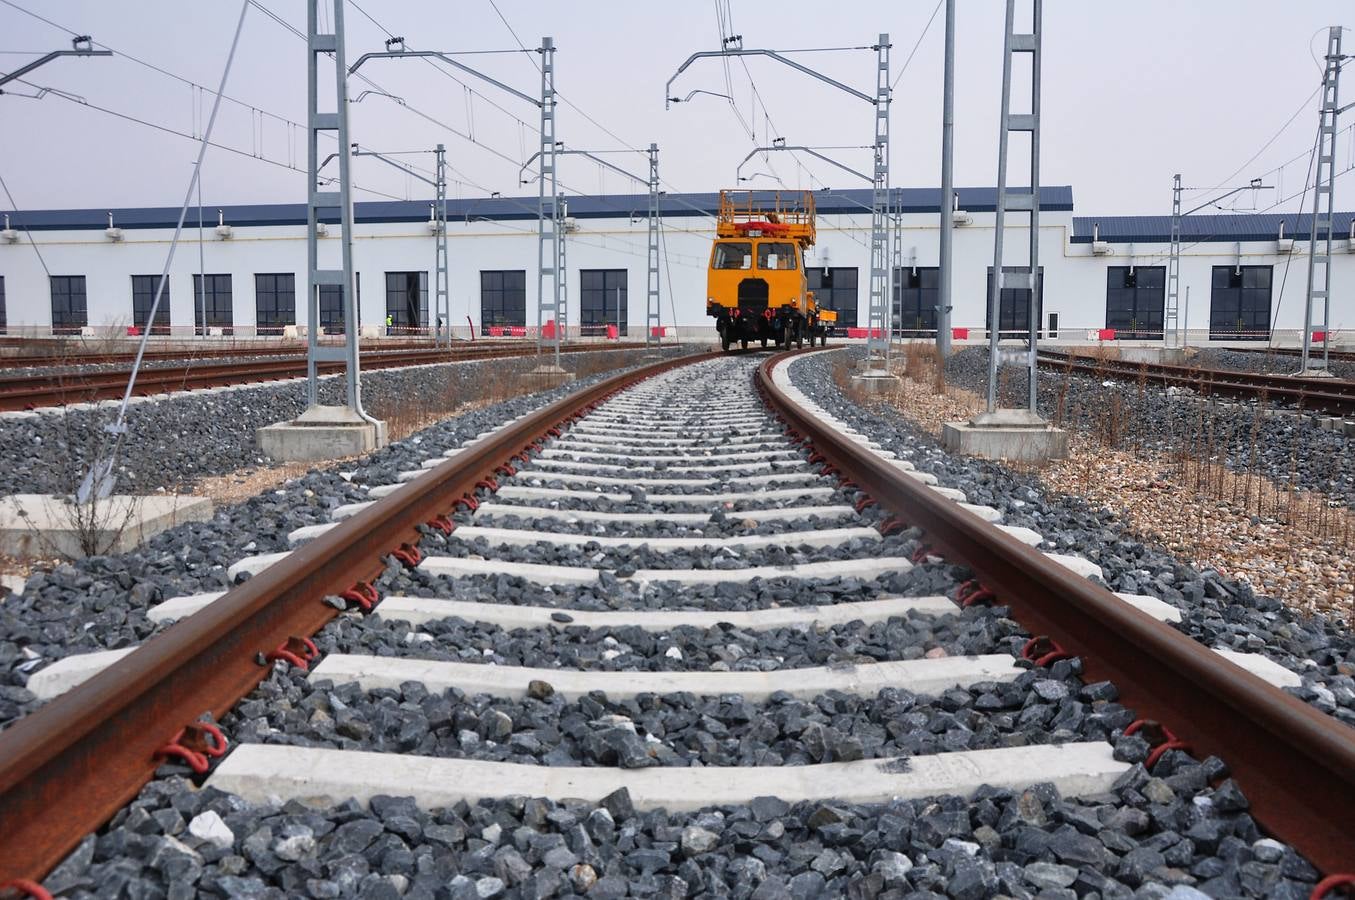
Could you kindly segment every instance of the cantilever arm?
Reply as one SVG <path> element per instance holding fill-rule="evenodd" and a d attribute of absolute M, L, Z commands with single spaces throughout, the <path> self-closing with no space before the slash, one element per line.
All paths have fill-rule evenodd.
<path fill-rule="evenodd" d="M 370 52 L 363 55 L 349 67 L 347 74 L 351 75 L 368 60 L 382 58 L 417 57 L 427 57 L 436 59 L 505 91 L 535 106 L 541 107 L 542 101 L 526 94 L 454 59 L 447 54 L 437 51 L 398 50 L 394 51 Z"/>
<path fill-rule="evenodd" d="M 434 187 L 438 186 L 437 181 L 424 176 L 406 166 L 387 158 L 378 152 L 372 151 L 353 150 L 351 155 L 358 156 L 371 156 L 403 172 L 407 175 Z"/>
<path fill-rule="evenodd" d="M 804 146 L 773 145 L 771 146 L 754 148 L 736 167 L 736 179 L 743 180 L 740 173 L 744 165 L 759 153 L 770 151 L 792 151 L 803 152 L 832 165 L 869 183 L 874 185 L 874 178 L 847 166 L 821 153 L 810 147 Z"/>
<path fill-rule="evenodd" d="M 112 51 L 104 50 L 94 50 L 77 46 L 75 49 L 53 51 L 11 72 L 4 74 L 0 74 L 0 86 L 17 79 L 47 63 L 57 58 L 65 56 L 113 56 Z"/>
<path fill-rule="evenodd" d="M 586 157 L 603 166 L 623 176 L 631 179 L 641 184 L 648 185 L 649 181 L 623 169 L 585 150 L 567 149 L 556 149 L 556 155 L 578 155 Z M 522 178 L 523 172 L 542 154 L 538 151 L 530 156 L 519 169 L 519 182 L 525 184 L 528 180 Z"/>
<path fill-rule="evenodd" d="M 671 85 L 696 59 L 706 58 L 737 56 L 765 56 L 779 62 L 874 105 L 876 98 L 833 79 L 788 58 L 772 50 L 760 49 L 732 49 L 717 51 L 703 51 L 692 54 L 667 81 L 665 87 L 665 108 L 669 107 L 674 98 L 672 94 Z"/>

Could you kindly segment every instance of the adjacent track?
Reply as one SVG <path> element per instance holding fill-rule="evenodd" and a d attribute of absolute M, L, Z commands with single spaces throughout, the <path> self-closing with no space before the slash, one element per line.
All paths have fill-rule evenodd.
<path fill-rule="evenodd" d="M 184 366 L 144 368 L 138 374 L 134 395 L 139 396 L 301 377 L 306 376 L 307 366 L 305 356 L 291 358 L 235 361 L 206 360 Z M 130 369 L 112 369 L 68 374 L 40 374 L 16 376 L 0 376 L 0 410 L 23 410 L 108 399 L 120 399 L 125 391 Z M 528 356 L 538 352 L 532 344 L 499 344 L 483 346 L 458 346 L 452 349 L 430 348 L 411 350 L 373 350 L 362 353 L 361 367 L 370 370 L 469 360 Z M 322 375 L 344 370 L 343 362 L 320 362 L 317 368 Z M 598 344 L 562 346 L 561 352 L 585 352 L 604 348 Z M 604 349 L 633 349 L 644 346 L 639 343 L 608 344 Z"/>
<path fill-rule="evenodd" d="M 518 697 L 546 678 L 562 695 L 581 696 L 592 690 L 741 694 L 753 705 L 773 689 L 810 697 L 828 688 L 862 693 L 894 684 L 929 694 L 968 680 L 1002 682 L 1020 671 L 1009 656 L 865 663 L 853 667 L 755 672 L 546 670 L 332 654 L 316 661 L 305 642 L 339 614 L 334 597 L 412 622 L 454 615 L 525 628 L 547 628 L 559 606 L 378 595 L 371 587 L 394 555 L 424 587 L 441 593 L 447 580 L 513 573 L 532 585 L 600 584 L 608 595 L 653 584 L 670 599 L 659 606 L 570 613 L 579 625 L 628 624 L 652 630 L 729 621 L 754 631 L 786 624 L 944 612 L 947 598 L 872 596 L 844 608 L 799 605 L 797 581 L 836 573 L 889 579 L 936 555 L 971 568 L 978 582 L 970 593 L 1006 604 L 1035 640 L 1028 646 L 1038 666 L 1078 655 L 1091 679 L 1112 679 L 1125 706 L 1165 727 L 1155 740 L 1226 760 L 1260 823 L 1330 873 L 1355 859 L 1349 812 L 1355 807 L 1355 746 L 1350 730 L 1164 625 L 1160 601 L 1123 599 L 1083 576 L 1095 566 L 1032 549 L 1040 535 L 992 524 L 996 510 L 969 506 L 814 406 L 789 383 L 783 353 L 758 365 L 753 383 L 732 383 L 701 367 L 731 364 L 711 353 L 654 365 L 607 379 L 495 430 L 379 491 L 381 499 L 344 510 L 336 524 L 294 535 L 298 549 L 275 557 L 243 560 L 233 568 L 254 576 L 221 596 L 169 600 L 163 615 L 179 622 L 0 734 L 0 878 L 40 878 L 87 833 L 103 824 L 151 778 L 164 745 L 176 739 L 190 751 L 215 747 L 193 724 L 206 712 L 220 719 L 272 670 L 267 658 L 286 657 L 335 682 L 356 680 L 367 689 L 422 679 L 431 692 L 446 683 Z M 752 795 L 886 797 L 919 789 L 906 769 L 943 777 L 964 769 L 979 781 L 1080 779 L 1103 786 L 1126 766 L 1110 761 L 1108 744 L 1068 744 L 1045 757 L 1034 747 L 982 751 L 949 768 L 943 754 L 914 756 L 901 768 L 884 758 L 811 767 L 567 768 L 250 744 L 227 756 L 207 781 L 246 796 L 363 796 L 362 791 L 413 793 L 430 803 L 556 790 L 595 799 L 621 785 L 643 806 L 690 807 L 723 790 L 715 802 L 746 802 Z M 787 580 L 786 603 L 736 612 L 700 610 L 701 587 L 755 578 Z M 661 521 L 714 526 L 727 517 L 749 517 L 768 527 L 734 535 L 661 538 L 648 531 Z M 598 551 L 592 567 L 513 561 L 513 547 L 561 547 L 574 542 Z M 605 554 L 615 545 L 644 546 L 656 561 L 644 570 L 609 568 Z M 756 555 L 758 547 L 801 548 L 770 569 L 741 567 L 728 553 Z M 682 556 L 701 546 L 726 547 L 721 566 L 694 568 Z M 1019 757 L 1043 768 L 1027 777 L 1004 761 Z M 826 548 L 828 561 L 804 562 L 813 547 Z M 1086 764 L 1096 772 L 1059 772 Z"/>
<path fill-rule="evenodd" d="M 1184 387 L 1206 396 L 1215 395 L 1267 402 L 1283 402 L 1310 411 L 1339 415 L 1355 414 L 1355 382 L 1333 378 L 1318 378 L 1197 368 L 1188 366 L 1104 359 L 1041 349 L 1039 356 L 1040 365 L 1051 371 L 1069 372 L 1084 376 L 1150 383 L 1154 385 Z"/>

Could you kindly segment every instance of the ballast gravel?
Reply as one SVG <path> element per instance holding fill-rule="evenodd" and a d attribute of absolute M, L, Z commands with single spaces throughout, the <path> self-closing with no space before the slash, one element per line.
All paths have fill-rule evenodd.
<path fill-rule="evenodd" d="M 314 471 L 245 502 L 217 509 L 211 521 L 184 524 L 157 535 L 137 549 L 121 555 L 92 557 L 61 564 L 28 577 L 23 594 L 0 601 L 0 729 L 38 706 L 24 686 L 33 673 L 56 660 L 72 654 L 135 646 L 157 630 L 144 614 L 149 607 L 172 597 L 224 590 L 230 587 L 226 568 L 245 556 L 289 549 L 287 534 L 301 527 L 329 522 L 336 506 L 368 499 L 363 484 L 378 484 L 377 472 L 393 473 L 413 469 L 484 432 L 614 373 L 579 378 L 573 385 L 516 398 L 443 421 L 370 455 L 364 465 Z M 248 390 L 182 398 L 207 403 L 219 397 L 235 402 Z M 213 407 L 212 416 L 229 416 L 229 407 Z M 163 405 L 157 402 L 135 408 L 152 409 Z M 422 370 L 402 370 L 411 377 Z"/>
<path fill-rule="evenodd" d="M 1249 586 L 1227 579 L 1214 570 L 1198 571 L 1161 550 L 1134 539 L 1113 513 L 1068 494 L 1046 495 L 1035 478 L 992 461 L 956 456 L 944 451 L 935 440 L 884 403 L 865 409 L 844 397 L 833 379 L 833 368 L 843 355 L 854 356 L 855 350 L 796 359 L 789 372 L 794 384 L 835 416 L 937 477 L 942 485 L 964 490 L 971 502 L 989 505 L 1003 511 L 1003 523 L 1027 526 L 1042 534 L 1055 552 L 1081 554 L 1102 568 L 1107 586 L 1113 591 L 1154 596 L 1181 610 L 1183 621 L 1176 627 L 1205 645 L 1260 653 L 1303 677 L 1303 686 L 1285 690 L 1355 727 L 1355 637 L 1348 624 L 1324 615 L 1300 616 L 1272 598 L 1257 596 Z M 979 357 L 971 349 L 956 354 L 948 365 L 972 366 Z"/>
<path fill-rule="evenodd" d="M 1118 409 L 1123 442 L 1166 453 L 1185 451 L 1210 456 L 1238 472 L 1256 472 L 1280 484 L 1326 493 L 1349 506 L 1355 503 L 1355 442 L 1338 430 L 1324 430 L 1305 417 L 1261 415 L 1255 402 L 1238 403 L 1206 398 L 1181 388 L 1111 379 L 1070 375 L 1055 368 L 1039 369 L 1039 411 L 1049 419 L 1060 418 L 1063 426 L 1099 433 L 1112 409 Z M 948 382 L 981 394 L 986 393 L 988 380 L 987 348 L 964 348 L 947 360 L 945 369 Z M 1026 406 L 1026 370 L 1013 368 L 1010 380 L 1000 376 L 1009 405 Z"/>

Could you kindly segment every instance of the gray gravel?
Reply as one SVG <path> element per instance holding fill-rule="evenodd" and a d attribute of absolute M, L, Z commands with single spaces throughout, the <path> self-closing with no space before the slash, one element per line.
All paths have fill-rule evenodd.
<path fill-rule="evenodd" d="M 1127 533 L 1116 515 L 1072 495 L 1045 495 L 1036 479 L 989 460 L 953 456 L 941 449 L 935 440 L 885 405 L 877 405 L 868 412 L 843 398 L 832 378 L 833 359 L 814 357 L 794 362 L 791 372 L 795 384 L 834 414 L 939 478 L 941 484 L 964 490 L 972 502 L 994 506 L 1004 512 L 1003 523 L 1030 526 L 1059 552 L 1082 554 L 1102 568 L 1112 591 L 1156 596 L 1181 610 L 1184 621 L 1177 627 L 1204 644 L 1260 652 L 1304 678 L 1304 687 L 1291 691 L 1319 709 L 1355 726 L 1355 637 L 1347 625 L 1328 616 L 1299 616 L 1273 598 L 1258 597 L 1250 588 L 1208 569 L 1200 571 Z M 967 350 L 968 362 L 957 365 L 971 366 L 979 357 Z"/>
<path fill-rule="evenodd" d="M 1039 374 L 1039 405 L 1042 415 L 1062 425 L 1105 436 L 1114 409 L 1119 411 L 1117 428 L 1123 445 L 1170 453 L 1182 451 L 1210 457 L 1236 471 L 1256 472 L 1276 482 L 1324 492 L 1348 505 L 1355 503 L 1355 442 L 1338 432 L 1321 429 L 1309 421 L 1259 415 L 1255 403 L 1238 405 L 1205 398 L 1188 391 L 1132 382 L 1084 377 L 1042 368 Z M 963 388 L 987 394 L 987 348 L 966 348 L 954 354 L 946 363 L 946 380 Z M 1027 402 L 1025 369 L 1002 368 L 999 383 L 1005 404 L 1024 407 Z"/>
<path fill-rule="evenodd" d="M 255 444 L 255 429 L 298 416 L 305 408 L 305 382 L 295 382 L 165 396 L 129 407 L 127 449 L 119 460 L 118 490 L 145 493 L 161 488 L 180 489 L 202 477 L 229 473 L 248 466 L 268 464 Z M 0 417 L 0 493 L 71 493 L 103 446 L 103 426 L 116 411 L 75 409 L 43 413 L 29 418 Z M 534 356 L 498 360 L 465 362 L 433 367 L 378 370 L 362 373 L 363 404 L 370 410 L 430 391 L 452 396 L 474 396 L 486 380 L 512 377 L 537 365 Z M 343 403 L 340 378 L 321 381 L 320 403 Z M 619 367 L 637 364 L 642 351 L 614 351 Z M 592 353 L 562 356 L 562 364 L 571 369 Z"/>
<path fill-rule="evenodd" d="M 543 406 L 574 389 L 605 377 L 606 373 L 581 379 L 575 385 L 520 397 L 444 421 L 374 453 L 350 480 L 340 473 L 341 466 L 311 473 L 242 503 L 217 509 L 211 521 L 188 523 L 162 533 L 128 554 L 75 560 L 29 576 L 22 596 L 8 596 L 0 606 L 0 729 L 38 705 L 24 686 L 32 673 L 66 655 L 136 645 L 154 633 L 155 627 L 145 616 L 146 609 L 170 597 L 228 589 L 227 568 L 244 556 L 288 549 L 287 534 L 300 527 L 327 522 L 334 507 L 367 498 L 356 482 L 373 479 L 376 471 L 392 473 L 415 467 L 507 420 Z M 184 402 L 209 402 L 213 397 L 233 400 L 252 390 L 185 398 Z"/>
<path fill-rule="evenodd" d="M 1225 348 L 1202 348 L 1191 357 L 1188 364 L 1194 366 L 1244 372 L 1276 374 L 1292 374 L 1297 373 L 1301 359 L 1298 355 L 1242 351 Z M 1355 379 L 1355 363 L 1332 358 L 1327 369 L 1336 377 L 1346 379 Z M 1315 361 L 1321 363 L 1321 348 L 1314 348 L 1313 356 Z"/>

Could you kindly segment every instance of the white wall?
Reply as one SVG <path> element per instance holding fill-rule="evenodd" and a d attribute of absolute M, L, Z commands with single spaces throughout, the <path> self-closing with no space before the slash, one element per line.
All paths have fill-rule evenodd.
<path fill-rule="evenodd" d="M 167 229 L 125 229 L 122 242 L 110 242 L 101 230 L 46 231 L 33 233 L 52 275 L 86 275 L 90 325 L 123 325 L 132 321 L 131 275 L 157 274 L 162 268 L 172 232 Z M 1087 331 L 1105 324 L 1106 268 L 1113 265 L 1165 265 L 1167 244 L 1111 244 L 1113 256 L 1093 256 L 1090 244 L 1070 244 L 1071 212 L 1043 212 L 1039 253 L 1045 272 L 1044 313 L 1059 313 L 1061 331 Z M 537 242 L 535 220 L 452 222 L 448 225 L 452 325 L 464 326 L 467 314 L 479 325 L 480 270 L 526 269 L 528 325 L 536 324 Z M 1188 328 L 1207 329 L 1212 265 L 1274 265 L 1272 311 L 1279 305 L 1278 330 L 1301 330 L 1307 266 L 1306 247 L 1287 258 L 1269 241 L 1241 245 L 1219 242 L 1187 246 L 1181 262 L 1182 309 L 1187 285 L 1191 288 Z M 302 294 L 305 281 L 304 226 L 236 227 L 232 239 L 218 240 L 210 223 L 203 246 L 206 272 L 232 274 L 234 323 L 244 328 L 255 324 L 254 273 L 293 272 Z M 641 328 L 644 319 L 647 222 L 622 219 L 581 219 L 568 244 L 568 319 L 578 322 L 580 268 L 627 268 L 630 324 Z M 431 314 L 434 243 L 425 223 L 359 224 L 354 245 L 355 269 L 360 275 L 363 324 L 381 324 L 385 315 L 385 271 L 428 270 Z M 668 265 L 661 268 L 662 321 L 685 326 L 704 326 L 706 262 L 713 233 L 713 218 L 679 216 L 665 222 Z M 982 329 L 985 320 L 986 272 L 993 258 L 993 214 L 975 213 L 973 224 L 955 229 L 954 325 Z M 16 243 L 0 243 L 0 276 L 4 276 L 8 324 L 46 327 L 50 322 L 50 293 L 43 269 L 25 238 Z M 869 297 L 869 212 L 852 215 L 821 215 L 810 265 L 857 266 L 859 320 L 864 325 Z M 170 280 L 172 324 L 185 329 L 192 324 L 192 277 L 199 269 L 196 228 L 188 228 L 176 254 Z M 1355 326 L 1355 257 L 1344 238 L 1334 243 L 1332 325 L 1336 331 Z M 938 234 L 936 215 L 905 216 L 902 245 L 904 265 L 936 266 Z M 1026 263 L 1026 228 L 1008 226 L 1005 264 Z M 321 266 L 338 265 L 338 226 L 321 241 Z M 298 320 L 305 324 L 304 303 L 298 301 Z"/>

